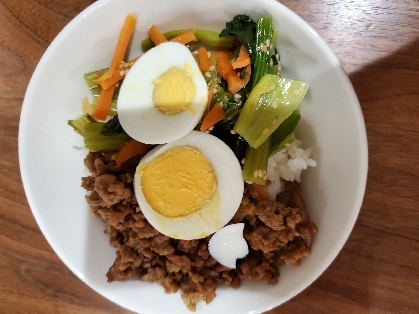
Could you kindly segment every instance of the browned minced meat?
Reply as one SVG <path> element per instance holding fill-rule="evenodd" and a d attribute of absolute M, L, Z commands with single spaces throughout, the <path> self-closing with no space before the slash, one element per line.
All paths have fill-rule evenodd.
<path fill-rule="evenodd" d="M 176 240 L 161 234 L 148 223 L 141 211 L 134 195 L 132 181 L 135 165 L 138 161 L 127 162 L 120 166 L 115 165 L 111 154 L 89 153 L 84 161 L 92 176 L 82 178 L 82 186 L 89 192 L 86 198 L 93 213 L 107 224 L 105 232 L 110 235 L 110 242 L 116 249 L 116 259 L 106 275 L 109 281 L 124 281 L 132 277 L 135 272 L 142 281 L 157 282 L 162 285 L 166 293 L 182 292 L 182 300 L 191 311 L 195 311 L 197 303 L 203 300 L 207 303 L 211 302 L 216 295 L 216 288 L 223 283 L 235 289 L 239 287 L 242 279 L 254 281 L 264 281 L 270 284 L 277 284 L 279 276 L 279 267 L 284 264 L 298 265 L 303 257 L 309 255 L 313 238 L 317 231 L 315 224 L 309 218 L 301 193 L 299 184 L 295 182 L 286 182 L 283 194 L 286 204 L 275 201 L 261 199 L 251 185 L 246 185 L 241 205 L 230 223 L 245 222 L 244 236 L 249 246 L 249 255 L 238 261 L 236 269 L 230 269 L 216 262 L 207 249 L 210 237 L 198 240 Z"/>

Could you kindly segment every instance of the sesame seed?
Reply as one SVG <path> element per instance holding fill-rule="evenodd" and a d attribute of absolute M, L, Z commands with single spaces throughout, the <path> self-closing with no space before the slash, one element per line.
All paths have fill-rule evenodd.
<path fill-rule="evenodd" d="M 230 130 L 231 135 L 232 134 L 236 134 L 237 133 L 233 130 Z"/>
<path fill-rule="evenodd" d="M 119 74 L 120 76 L 124 76 L 125 75 L 125 71 L 123 70 L 121 70 Z"/>
<path fill-rule="evenodd" d="M 207 130 L 211 132 L 214 128 L 212 125 L 211 127 Z"/>
<path fill-rule="evenodd" d="M 270 66 L 273 66 L 273 61 L 274 60 L 270 59 Z"/>
<path fill-rule="evenodd" d="M 276 117 L 275 117 L 272 122 L 273 126 L 274 125 L 278 122 L 278 118 Z"/>
<path fill-rule="evenodd" d="M 263 52 L 267 52 L 267 48 L 266 44 L 262 43 L 260 45 L 260 50 Z"/>
<path fill-rule="evenodd" d="M 209 51 L 207 51 L 207 54 L 208 58 L 211 58 L 211 52 Z"/>
<path fill-rule="evenodd" d="M 263 170 L 261 169 L 258 170 L 258 175 L 259 177 L 263 177 Z"/>
<path fill-rule="evenodd" d="M 245 164 L 245 159 L 244 157 L 241 161 L 241 164 Z"/>
<path fill-rule="evenodd" d="M 120 85 L 120 83 L 118 82 L 114 85 L 117 87 L 121 86 Z"/>
<path fill-rule="evenodd" d="M 269 47 L 270 47 L 270 42 L 271 44 L 270 39 L 267 39 L 266 42 L 266 46 Z"/>
<path fill-rule="evenodd" d="M 237 93 L 235 94 L 234 95 L 235 100 L 236 99 L 240 99 L 241 97 L 241 95 Z"/>
<path fill-rule="evenodd" d="M 277 53 L 275 56 L 279 63 L 279 55 Z"/>
<path fill-rule="evenodd" d="M 124 61 L 120 62 L 119 67 L 120 68 L 122 68 L 124 66 L 124 62 L 122 62 Z"/>
<path fill-rule="evenodd" d="M 215 70 L 215 66 L 213 65 L 211 65 L 209 69 L 212 71 L 214 71 Z"/>
<path fill-rule="evenodd" d="M 265 134 L 267 134 L 269 132 L 269 128 L 265 128 L 262 133 Z"/>
<path fill-rule="evenodd" d="M 298 89 L 294 89 L 293 92 L 293 94 L 297 96 L 300 95 L 301 91 Z"/>
<path fill-rule="evenodd" d="M 278 108 L 278 103 L 274 101 L 274 102 L 271 103 L 272 108 Z"/>
<path fill-rule="evenodd" d="M 254 177 L 257 178 L 259 174 L 259 172 L 260 171 L 256 170 L 254 172 Z"/>
<path fill-rule="evenodd" d="M 211 76 L 212 75 L 208 72 L 205 72 L 204 76 L 205 74 L 205 77 L 210 78 Z"/>

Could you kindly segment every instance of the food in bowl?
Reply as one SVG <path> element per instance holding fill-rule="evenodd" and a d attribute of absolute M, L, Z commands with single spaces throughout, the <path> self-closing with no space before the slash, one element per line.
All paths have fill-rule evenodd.
<path fill-rule="evenodd" d="M 316 163 L 309 158 L 310 150 L 303 150 L 293 131 L 300 118 L 297 107 L 307 91 L 307 84 L 279 77 L 279 59 L 274 42 L 275 34 L 271 18 L 261 18 L 255 23 L 247 16 L 241 14 L 226 24 L 219 41 L 210 31 L 195 30 L 177 31 L 162 35 L 154 25 L 148 33 L 156 46 L 137 59 L 127 62 L 121 60 L 135 24 L 135 17 L 128 16 L 110 68 L 87 74 L 85 79 L 97 96 L 93 104 L 84 99 L 84 116 L 68 122 L 84 136 L 86 146 L 90 151 L 84 162 L 92 175 L 82 178 L 82 185 L 89 193 L 86 197 L 93 213 L 108 224 L 106 231 L 117 250 L 117 257 L 107 273 L 108 281 L 124 281 L 138 274 L 141 280 L 159 282 L 169 294 L 181 290 L 184 302 L 190 310 L 195 310 L 197 303 L 203 300 L 208 303 L 214 299 L 217 287 L 222 284 L 237 288 L 242 280 L 263 280 L 270 284 L 277 284 L 280 266 L 284 264 L 298 265 L 302 258 L 310 253 L 313 238 L 317 231 L 306 210 L 299 184 L 301 170 Z M 210 245 L 213 234 L 227 242 L 231 233 L 217 231 L 226 226 L 242 226 L 242 237 L 246 240 L 248 251 L 242 249 L 225 259 L 219 245 Z M 170 53 L 186 56 L 181 64 L 177 57 L 165 65 L 160 59 L 169 59 Z M 154 65 L 161 68 L 149 76 Z M 211 158 L 223 153 L 221 160 Z M 145 39 L 143 48 L 151 44 Z"/>

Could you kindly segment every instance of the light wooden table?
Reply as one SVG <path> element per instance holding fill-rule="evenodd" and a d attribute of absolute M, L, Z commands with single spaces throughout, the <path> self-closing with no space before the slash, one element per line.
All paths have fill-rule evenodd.
<path fill-rule="evenodd" d="M 338 257 L 322 276 L 307 289 L 290 301 L 268 313 L 419 313 L 419 168 L 418 164 L 419 142 L 419 2 L 411 0 L 283 0 L 281 2 L 303 17 L 326 41 L 337 55 L 350 78 L 359 97 L 366 124 L 369 147 L 369 172 L 365 198 L 359 218 L 351 235 Z M 58 32 L 78 13 L 94 1 L 82 0 L 0 0 L 0 272 L 0 313 L 130 313 L 124 309 L 103 298 L 84 284 L 66 268 L 49 246 L 40 231 L 28 206 L 21 183 L 18 163 L 17 140 L 20 110 L 25 91 L 32 73 L 42 54 Z"/>

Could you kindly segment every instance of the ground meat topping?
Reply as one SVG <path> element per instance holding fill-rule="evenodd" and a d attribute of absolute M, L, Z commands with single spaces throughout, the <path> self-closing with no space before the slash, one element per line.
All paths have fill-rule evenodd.
<path fill-rule="evenodd" d="M 188 309 L 195 312 L 197 303 L 204 301 L 208 303 L 215 299 L 217 286 L 224 284 L 233 288 L 238 288 L 242 280 L 257 281 L 264 281 L 269 284 L 276 284 L 279 279 L 279 267 L 284 264 L 298 265 L 302 258 L 310 254 L 313 238 L 317 231 L 316 226 L 310 219 L 302 197 L 299 182 L 285 182 L 285 190 L 288 199 L 284 204 L 280 202 L 260 199 L 258 194 L 251 185 L 246 184 L 244 194 L 239 208 L 230 223 L 245 222 L 244 236 L 249 246 L 249 253 L 245 258 L 238 260 L 236 269 L 230 269 L 218 263 L 210 254 L 208 250 L 209 237 L 198 240 L 178 240 L 170 238 L 160 233 L 150 225 L 142 213 L 136 201 L 132 185 L 133 167 L 116 166 L 111 154 L 104 154 L 97 152 L 90 152 L 84 162 L 92 175 L 82 178 L 82 187 L 88 192 L 86 199 L 94 215 L 108 224 L 105 231 L 110 237 L 110 244 L 116 248 L 116 258 L 106 275 L 109 282 L 127 280 L 136 277 L 143 281 L 156 282 L 163 286 L 165 293 L 182 292 L 182 298 Z"/>

